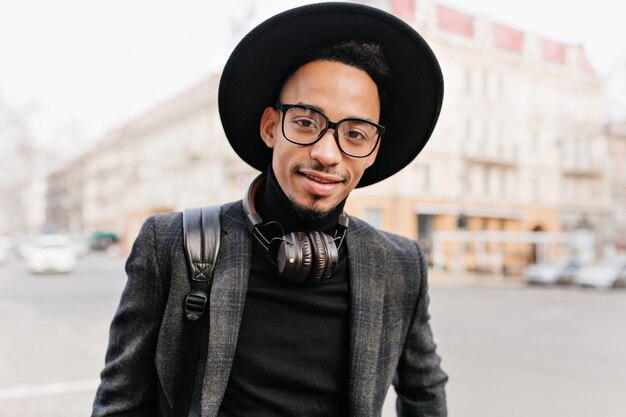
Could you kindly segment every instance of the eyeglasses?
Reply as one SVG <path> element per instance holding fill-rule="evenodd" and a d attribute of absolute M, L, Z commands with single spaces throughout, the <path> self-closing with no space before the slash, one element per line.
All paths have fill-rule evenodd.
<path fill-rule="evenodd" d="M 277 103 L 275 107 L 283 113 L 282 126 L 282 131 L 285 138 L 292 143 L 302 145 L 312 145 L 321 139 L 330 128 L 335 131 L 334 137 L 340 150 L 346 155 L 357 158 L 363 158 L 372 154 L 385 130 L 384 126 L 359 118 L 348 118 L 335 122 L 330 121 L 328 117 L 314 107 L 300 104 L 294 105 Z"/>

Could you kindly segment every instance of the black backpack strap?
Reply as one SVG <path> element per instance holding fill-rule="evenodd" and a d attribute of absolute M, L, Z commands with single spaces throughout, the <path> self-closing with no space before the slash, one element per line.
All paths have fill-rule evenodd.
<path fill-rule="evenodd" d="M 202 330 L 209 328 L 209 300 L 214 268 L 220 244 L 220 207 L 216 205 L 199 208 L 185 209 L 183 213 L 183 234 L 185 254 L 188 268 L 191 290 L 185 299 L 183 308 L 186 319 L 183 332 L 183 347 L 174 405 L 174 417 L 184 417 L 188 416 L 197 370 L 197 366 L 201 350 Z"/>
<path fill-rule="evenodd" d="M 185 209 L 183 213 L 183 230 L 185 253 L 191 281 L 191 291 L 185 301 L 185 309 L 186 317 L 192 321 L 196 321 L 202 316 L 208 301 L 213 271 L 220 244 L 220 212 L 219 205 L 199 208 Z"/>

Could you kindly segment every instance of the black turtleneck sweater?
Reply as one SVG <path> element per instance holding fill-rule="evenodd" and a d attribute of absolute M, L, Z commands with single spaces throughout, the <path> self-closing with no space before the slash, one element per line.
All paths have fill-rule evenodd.
<path fill-rule="evenodd" d="M 349 291 L 347 258 L 344 244 L 340 250 L 339 264 L 330 278 L 317 283 L 294 284 L 279 277 L 276 266 L 269 261 L 266 251 L 257 241 L 253 240 L 250 275 L 238 341 L 230 377 L 218 417 L 267 416 L 345 417 L 348 413 L 349 313 Z M 285 232 L 318 230 L 333 235 L 343 203 L 325 218 L 315 221 L 300 218 L 278 184 L 270 168 L 265 187 L 257 193 L 255 200 L 256 208 L 264 221 L 274 220 L 281 224 Z"/>

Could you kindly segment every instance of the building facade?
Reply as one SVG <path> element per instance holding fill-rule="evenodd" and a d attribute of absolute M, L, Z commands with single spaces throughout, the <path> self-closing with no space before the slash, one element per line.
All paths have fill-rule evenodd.
<path fill-rule="evenodd" d="M 607 124 L 607 135 L 609 139 L 609 149 L 610 157 L 608 161 L 610 192 L 611 197 L 609 221 L 607 228 L 609 231 L 606 241 L 609 247 L 623 255 L 626 254 L 626 121 Z"/>
<path fill-rule="evenodd" d="M 380 228 L 420 240 L 430 253 L 432 262 L 442 266 L 481 271 L 518 273 L 527 263 L 565 255 L 563 232 L 587 228 L 604 240 L 609 228 L 605 220 L 609 211 L 611 194 L 605 162 L 609 156 L 602 84 L 591 68 L 581 46 L 561 44 L 524 31 L 455 10 L 430 0 L 393 0 L 367 3 L 392 11 L 417 28 L 432 46 L 444 72 L 446 90 L 441 118 L 432 138 L 418 158 L 400 173 L 382 183 L 354 191 L 346 206 L 348 213 L 364 218 Z M 116 231 L 128 246 L 147 215 L 189 207 L 240 199 L 256 173 L 235 155 L 223 134 L 217 108 L 217 75 L 106 136 L 96 146 L 66 169 L 71 185 L 67 200 L 73 213 L 68 221 L 84 232 L 100 229 Z M 545 232 L 541 240 L 533 238 L 532 232 Z"/>
<path fill-rule="evenodd" d="M 446 86 L 443 109 L 433 137 L 417 159 L 401 173 L 386 181 L 355 193 L 351 202 L 360 212 L 371 213 L 383 228 L 418 239 L 431 248 L 434 262 L 448 266 L 453 263 L 464 269 L 518 272 L 529 262 L 566 255 L 561 233 L 585 227 L 600 235 L 606 234 L 605 219 L 609 205 L 609 193 L 604 162 L 608 155 L 607 142 L 603 127 L 605 119 L 603 85 L 591 68 L 581 46 L 561 44 L 524 31 L 455 10 L 434 1 L 410 1 L 377 2 L 402 11 L 404 18 L 415 26 L 430 43 L 441 64 Z M 553 248 L 540 250 L 538 241 L 534 242 L 527 232 L 547 232 L 553 234 Z M 471 232 L 488 232 L 492 237 L 479 244 Z"/>
<path fill-rule="evenodd" d="M 121 239 L 124 250 L 128 250 L 142 223 L 150 215 L 178 210 L 182 208 L 229 201 L 240 198 L 254 175 L 254 170 L 243 163 L 230 148 L 222 131 L 217 108 L 217 85 L 220 77 L 215 76 L 108 134 L 86 153 L 52 175 L 56 183 L 60 182 L 59 176 L 65 176 L 66 197 L 59 194 L 53 199 L 49 199 L 49 205 L 56 207 L 62 199 L 69 210 L 67 222 L 70 232 L 87 234 L 96 231 L 115 232 Z"/>

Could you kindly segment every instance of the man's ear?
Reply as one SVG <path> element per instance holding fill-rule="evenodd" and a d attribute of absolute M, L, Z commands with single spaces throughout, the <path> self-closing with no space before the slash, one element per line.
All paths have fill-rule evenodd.
<path fill-rule="evenodd" d="M 260 135 L 262 139 L 268 148 L 273 148 L 276 140 L 275 136 L 277 131 L 276 127 L 278 126 L 279 120 L 279 113 L 275 108 L 271 107 L 266 107 L 261 118 L 260 125 Z"/>

